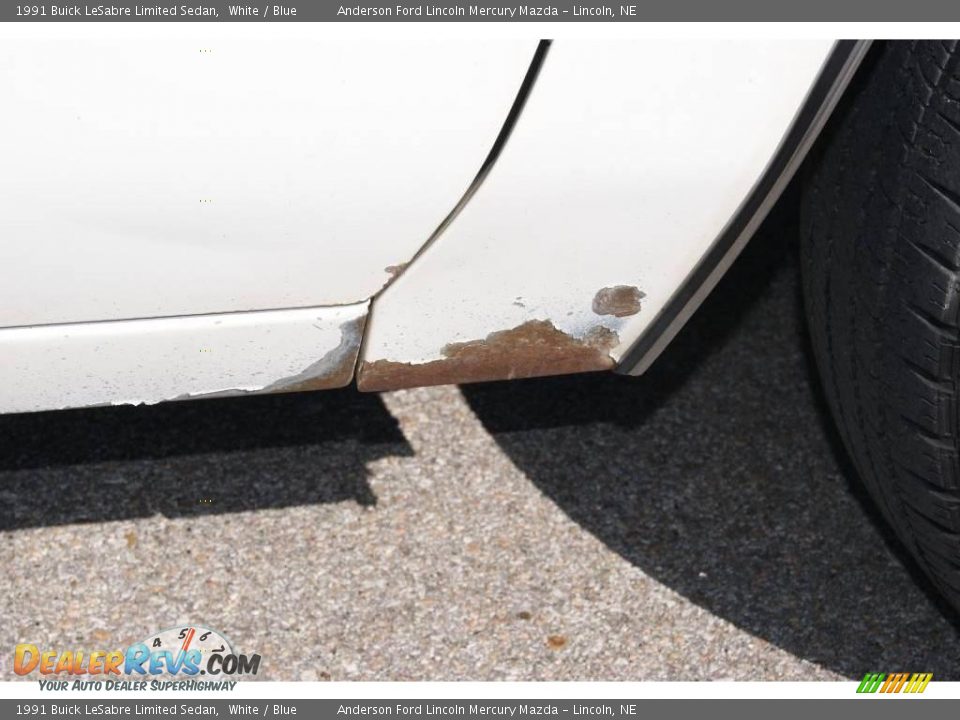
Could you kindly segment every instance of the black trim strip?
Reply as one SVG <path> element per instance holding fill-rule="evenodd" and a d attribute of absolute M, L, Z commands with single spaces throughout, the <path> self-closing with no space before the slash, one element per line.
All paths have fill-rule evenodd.
<path fill-rule="evenodd" d="M 423 244 L 404 266 L 409 267 L 436 241 L 459 214 L 478 190 L 501 154 L 509 139 L 525 106 L 548 53 L 552 40 L 542 39 L 538 43 L 534 54 L 506 118 L 479 170 L 458 202 Z M 403 273 L 401 272 L 388 282 L 371 300 L 375 300 Z"/>
<path fill-rule="evenodd" d="M 843 40 L 836 43 L 806 99 L 770 163 L 728 225 L 664 307 L 623 357 L 616 371 L 629 374 L 639 367 L 638 374 L 646 369 L 662 348 L 659 341 L 666 336 L 668 342 L 682 327 L 720 278 L 713 275 L 723 263 L 731 264 L 779 196 L 793 175 L 826 119 L 823 112 L 831 110 L 866 50 L 868 43 L 852 40 Z"/>
<path fill-rule="evenodd" d="M 548 51 L 552 43 L 550 39 L 543 39 L 539 41 L 533 57 L 506 119 L 476 177 L 473 184 L 480 182 L 486 175 L 501 153 L 513 131 L 527 101 L 545 60 Z"/>

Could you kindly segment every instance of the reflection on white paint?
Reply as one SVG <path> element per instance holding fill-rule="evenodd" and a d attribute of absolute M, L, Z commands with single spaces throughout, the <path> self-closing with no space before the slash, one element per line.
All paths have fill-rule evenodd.
<path fill-rule="evenodd" d="M 0 327 L 343 304 L 367 300 L 391 279 L 387 267 L 409 261 L 466 189 L 496 137 L 533 55 L 536 40 L 369 39 L 323 24 L 146 24 L 73 23 L 66 25 L 13 24 L 0 28 L 0 81 L 4 107 L 0 122 Z"/>

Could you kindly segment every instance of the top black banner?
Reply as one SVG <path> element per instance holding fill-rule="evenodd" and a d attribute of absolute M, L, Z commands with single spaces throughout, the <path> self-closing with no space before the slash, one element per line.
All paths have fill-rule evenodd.
<path fill-rule="evenodd" d="M 296 0 L 280 3 L 209 0 L 190 0 L 178 2 L 167 0 L 147 0 L 140 2 L 116 0 L 107 3 L 53 2 L 0 3 L 0 21 L 57 22 L 69 21 L 94 22 L 114 21 L 285 22 L 422 22 L 426 21 L 487 22 L 585 21 L 590 22 L 743 21 L 960 21 L 960 3 L 943 0 L 914 0 L 908 4 L 900 0 L 859 0 L 855 1 L 807 0 L 801 3 L 779 3 L 768 0 L 673 0 L 639 4 L 560 0 L 541 4 L 494 4 L 487 2 L 422 2 L 407 0 L 396 2 L 330 2 L 326 0 Z"/>

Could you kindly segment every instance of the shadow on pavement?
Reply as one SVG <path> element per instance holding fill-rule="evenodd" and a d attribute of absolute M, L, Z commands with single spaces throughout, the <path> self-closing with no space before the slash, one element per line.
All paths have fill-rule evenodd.
<path fill-rule="evenodd" d="M 377 395 L 361 395 L 351 389 L 318 393 L 260 396 L 173 403 L 144 407 L 118 407 L 0 416 L 0 530 L 83 522 L 100 522 L 161 514 L 172 517 L 235 512 L 350 500 L 372 505 L 376 502 L 367 482 L 366 464 L 383 456 L 413 454 L 397 424 Z"/>
<path fill-rule="evenodd" d="M 853 678 L 866 672 L 927 671 L 939 679 L 960 678 L 960 646 L 955 616 L 944 608 L 880 522 L 849 472 L 818 394 L 806 351 L 788 213 L 773 219 L 657 364 L 642 378 L 598 375 L 467 386 L 462 391 L 475 412 L 518 468 L 576 522 L 645 573 L 714 614 L 791 653 Z M 374 504 L 365 465 L 381 457 L 413 454 L 379 396 L 343 391 L 0 416 L 0 530 L 163 515 L 178 517 L 344 501 Z"/>
<path fill-rule="evenodd" d="M 960 677 L 960 646 L 955 615 L 943 605 L 876 516 L 847 467 L 807 358 L 794 240 L 795 226 L 788 205 L 763 230 L 734 268 L 648 374 L 639 378 L 599 375 L 468 386 L 461 388 L 473 410 L 519 469 L 575 521 L 645 573 L 714 614 L 794 654 L 853 678 L 867 671 L 928 671 L 940 679 Z"/>

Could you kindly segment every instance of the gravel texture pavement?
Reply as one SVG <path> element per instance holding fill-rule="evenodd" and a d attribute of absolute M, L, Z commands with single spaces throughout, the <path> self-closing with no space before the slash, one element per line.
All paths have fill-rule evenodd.
<path fill-rule="evenodd" d="M 13 646 L 24 641 L 58 649 L 122 647 L 164 627 L 198 622 L 222 631 L 239 650 L 263 655 L 260 679 L 806 679 L 858 677 L 867 671 L 932 671 L 940 679 L 960 677 L 958 625 L 884 528 L 857 484 L 832 430 L 808 359 L 789 218 L 772 222 L 647 377 L 600 375 L 362 395 L 351 390 L 0 417 L 0 651 L 7 654 L 0 677 L 11 678 Z"/>

